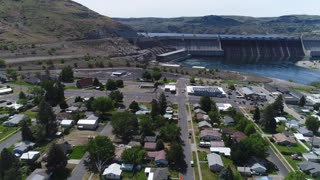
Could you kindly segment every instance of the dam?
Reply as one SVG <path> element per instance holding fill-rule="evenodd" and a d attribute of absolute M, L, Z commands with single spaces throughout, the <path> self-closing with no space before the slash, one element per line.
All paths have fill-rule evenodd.
<path fill-rule="evenodd" d="M 157 57 L 161 56 L 162 61 L 172 61 L 184 59 L 183 57 L 177 57 L 177 53 L 167 53 L 177 51 L 185 57 L 187 53 L 192 56 L 200 56 L 215 57 L 223 59 L 228 62 L 239 63 L 258 63 L 262 62 L 266 63 L 283 62 L 293 62 L 293 63 L 306 58 L 313 59 L 320 57 L 320 40 L 308 39 L 303 40 L 302 38 L 277 35 L 242 35 L 198 34 L 163 33 L 139 33 L 139 36 L 131 40 L 133 43 L 143 49 L 150 49 Z M 183 53 L 180 51 L 184 50 Z"/>

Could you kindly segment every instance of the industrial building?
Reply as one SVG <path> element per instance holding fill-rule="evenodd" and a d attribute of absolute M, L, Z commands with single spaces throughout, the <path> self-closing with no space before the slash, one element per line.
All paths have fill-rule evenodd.
<path fill-rule="evenodd" d="M 192 56 L 185 50 L 187 49 L 180 49 L 178 50 L 169 52 L 157 55 L 156 59 L 158 60 L 156 61 L 162 62 L 177 61 L 181 61 L 186 59 Z"/>
<path fill-rule="evenodd" d="M 187 93 L 190 95 L 201 96 L 218 97 L 225 97 L 226 95 L 226 94 L 223 89 L 223 88 L 215 86 L 187 86 Z"/>
<path fill-rule="evenodd" d="M 262 93 L 255 92 L 253 89 L 245 86 L 243 87 L 238 87 L 238 91 L 242 97 L 246 98 L 244 99 L 257 100 L 266 100 L 266 94 Z"/>

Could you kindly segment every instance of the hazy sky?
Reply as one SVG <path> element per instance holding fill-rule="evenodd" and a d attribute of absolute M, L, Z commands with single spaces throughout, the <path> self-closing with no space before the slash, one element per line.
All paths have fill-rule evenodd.
<path fill-rule="evenodd" d="M 80 3 L 101 14 L 113 17 L 168 17 L 191 16 L 216 15 L 240 15 L 262 17 L 276 16 L 292 14 L 301 14 L 320 15 L 320 0 L 73 0 Z"/>

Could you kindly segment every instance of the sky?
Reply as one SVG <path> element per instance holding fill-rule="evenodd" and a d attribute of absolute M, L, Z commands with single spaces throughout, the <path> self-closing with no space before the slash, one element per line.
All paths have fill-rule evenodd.
<path fill-rule="evenodd" d="M 259 17 L 270 17 L 294 14 L 299 14 L 320 15 L 320 0 L 73 0 L 103 15 L 111 17 L 170 17 L 193 16 L 216 15 L 239 15 Z"/>

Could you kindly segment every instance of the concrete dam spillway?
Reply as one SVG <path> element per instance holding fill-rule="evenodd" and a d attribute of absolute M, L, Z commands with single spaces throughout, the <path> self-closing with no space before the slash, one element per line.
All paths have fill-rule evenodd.
<path fill-rule="evenodd" d="M 307 39 L 303 40 L 301 38 L 276 35 L 225 35 L 203 34 L 190 34 L 168 33 L 140 33 L 138 37 L 132 39 L 132 42 L 143 49 L 150 49 L 152 53 L 156 56 L 158 61 L 163 62 L 182 60 L 191 56 L 204 56 L 220 58 L 227 62 L 234 63 L 265 63 L 288 62 L 295 62 L 306 58 L 313 59 L 320 56 L 320 40 Z"/>

